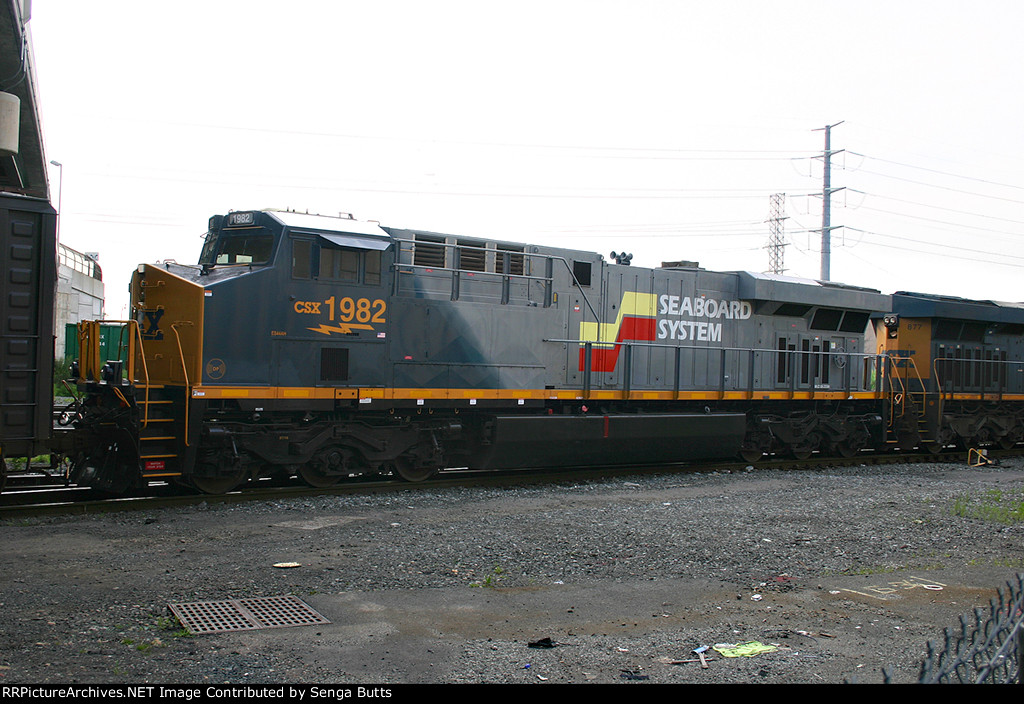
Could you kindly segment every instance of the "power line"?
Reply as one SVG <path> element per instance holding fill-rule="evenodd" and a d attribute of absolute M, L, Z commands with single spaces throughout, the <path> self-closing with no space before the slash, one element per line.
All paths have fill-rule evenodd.
<path fill-rule="evenodd" d="M 960 224 L 934 218 L 929 218 L 924 216 L 914 215 L 865 206 L 860 206 L 863 210 L 882 213 L 888 215 L 927 222 L 947 225 L 963 229 L 973 230 L 998 234 L 1024 236 L 1022 233 Z"/>
<path fill-rule="evenodd" d="M 848 152 L 851 154 L 875 161 L 896 165 L 936 174 L 993 185 L 1024 191 L 1024 186 L 1010 184 L 983 179 L 950 172 L 922 167 L 911 164 L 889 160 L 862 154 L 855 152 Z"/>
<path fill-rule="evenodd" d="M 958 254 L 954 256 L 931 250 L 926 250 L 907 248 L 880 242 L 865 243 L 874 246 L 881 246 L 937 256 L 978 261 L 995 264 L 1004 264 L 1010 266 L 1024 266 L 1024 256 L 1011 255 L 1003 252 L 986 252 L 976 248 L 961 247 L 950 245 L 942 245 L 944 250 L 954 250 L 974 254 L 989 255 L 984 259 L 979 259 Z M 920 244 L 932 244 L 921 240 L 851 227 L 847 227 L 848 230 L 890 239 Z M 1009 264 L 998 259 L 1000 258 L 1021 260 L 1022 264 Z"/>
<path fill-rule="evenodd" d="M 495 186 L 495 190 L 456 190 L 462 188 L 464 184 L 455 184 L 448 188 L 443 187 L 427 188 L 350 185 L 344 182 L 326 181 L 316 184 L 283 183 L 256 183 L 252 185 L 302 190 L 343 190 L 347 191 L 423 195 L 493 197 L 538 198 L 611 199 L 736 199 L 762 199 L 765 191 L 754 189 L 681 189 L 659 188 L 640 189 L 607 187 L 575 188 L 570 191 L 561 186 L 553 187 L 551 192 L 530 191 L 528 186 L 518 191 L 516 186 L 505 185 Z M 135 180 L 146 180 L 177 183 L 223 185 L 240 185 L 236 182 L 214 179 L 198 179 L 191 177 L 153 176 L 93 173 L 87 174 Z"/>
<path fill-rule="evenodd" d="M 682 160 L 771 160 L 788 161 L 798 157 L 793 157 L 793 150 L 741 149 L 689 149 L 595 145 L 574 145 L 542 143 L 456 140 L 447 139 L 357 134 L 311 130 L 295 130 L 192 122 L 147 120 L 143 123 L 148 127 L 154 124 L 161 124 L 170 126 L 242 132 L 356 140 L 407 142 L 422 144 L 456 145 L 475 147 L 493 147 L 513 149 L 538 149 L 556 151 L 589 151 L 606 154 L 628 152 L 635 154 L 619 158 L 678 158 Z M 108 118 L 132 122 L 141 122 L 118 115 Z M 752 156 L 746 157 L 732 155 L 779 155 L 771 157 Z M 684 155 L 728 155 L 724 156 L 699 156 L 689 157 Z M 584 154 L 576 156 L 592 157 Z"/>
<path fill-rule="evenodd" d="M 998 196 L 974 192 L 956 188 L 929 183 L 864 169 L 858 169 L 859 172 L 908 183 L 976 197 L 1024 205 L 1024 200 L 1019 200 Z"/>
<path fill-rule="evenodd" d="M 943 207 L 905 199 L 896 198 L 892 196 L 883 195 L 852 188 L 848 188 L 849 191 L 871 197 L 894 201 L 927 208 L 949 212 L 1005 222 L 1024 225 L 1024 220 L 1016 220 L 1009 218 L 1005 218 L 986 214 Z"/>

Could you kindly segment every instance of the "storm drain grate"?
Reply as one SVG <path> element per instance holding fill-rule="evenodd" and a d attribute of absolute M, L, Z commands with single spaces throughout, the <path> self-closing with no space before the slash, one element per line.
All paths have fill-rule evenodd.
<path fill-rule="evenodd" d="M 295 596 L 280 596 L 221 601 L 211 601 L 168 605 L 172 612 L 189 632 L 196 635 L 221 632 L 251 630 L 331 623 L 331 622 Z"/>

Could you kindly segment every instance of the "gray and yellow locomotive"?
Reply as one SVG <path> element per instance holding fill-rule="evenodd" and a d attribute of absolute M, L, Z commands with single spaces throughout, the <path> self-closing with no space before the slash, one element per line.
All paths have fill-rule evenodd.
<path fill-rule="evenodd" d="M 73 427 L 94 439 L 75 461 L 74 480 L 118 492 L 153 479 L 175 479 L 207 492 L 221 492 L 270 473 L 298 474 L 313 486 L 328 486 L 349 475 L 388 472 L 415 482 L 447 467 L 494 468 L 659 463 L 741 455 L 751 460 L 783 449 L 798 456 L 826 450 L 847 454 L 882 444 L 895 432 L 882 400 L 886 366 L 864 340 L 871 317 L 890 311 L 890 297 L 865 289 L 740 272 L 715 273 L 686 262 L 648 269 L 613 263 L 594 253 L 389 228 L 356 220 L 276 211 L 242 211 L 212 218 L 200 260 L 194 267 L 171 262 L 140 265 L 131 282 L 133 319 L 125 327 L 126 367 L 101 359 L 89 323 L 81 326 L 79 381 L 84 400 L 72 409 Z"/>

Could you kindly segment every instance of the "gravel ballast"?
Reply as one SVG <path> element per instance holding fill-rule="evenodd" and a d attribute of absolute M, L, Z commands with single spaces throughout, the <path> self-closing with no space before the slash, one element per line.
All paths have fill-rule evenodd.
<path fill-rule="evenodd" d="M 927 643 L 977 605 L 987 607 L 996 590 L 1024 568 L 1024 525 L 1002 510 L 1024 502 L 1024 461 L 1015 458 L 998 467 L 970 468 L 965 463 L 865 466 L 839 469 L 651 474 L 486 488 L 414 487 L 382 493 L 173 508 L 95 516 L 7 520 L 0 526 L 9 561 L 0 575 L 0 683 L 618 683 L 882 682 L 884 667 L 896 682 L 915 682 Z M 169 614 L 168 604 L 274 596 L 294 594 L 330 620 L 331 624 L 187 636 Z M 776 646 L 774 651 L 728 659 L 709 648 L 703 669 L 693 649 L 748 640 Z M 554 648 L 527 647 L 547 637 Z"/>

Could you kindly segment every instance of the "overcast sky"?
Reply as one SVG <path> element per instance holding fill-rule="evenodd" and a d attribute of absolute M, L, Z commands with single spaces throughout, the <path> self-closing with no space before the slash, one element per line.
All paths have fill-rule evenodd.
<path fill-rule="evenodd" d="M 632 251 L 634 265 L 657 266 L 663 260 L 693 259 L 710 269 L 767 271 L 770 196 L 785 192 L 786 274 L 811 278 L 819 275 L 824 125 L 843 122 L 832 130 L 833 194 L 832 279 L 882 290 L 924 291 L 981 299 L 1024 300 L 1024 92 L 1022 88 L 1024 5 L 1019 0 L 806 2 L 484 1 L 207 0 L 175 2 L 33 0 L 31 24 L 47 156 L 65 166 L 51 169 L 51 192 L 61 200 L 61 240 L 78 250 L 99 252 L 108 294 L 108 318 L 124 316 L 130 270 L 140 261 L 196 262 L 209 216 L 231 210 L 272 207 L 329 214 L 346 212 L 387 225 L 609 252 Z"/>

